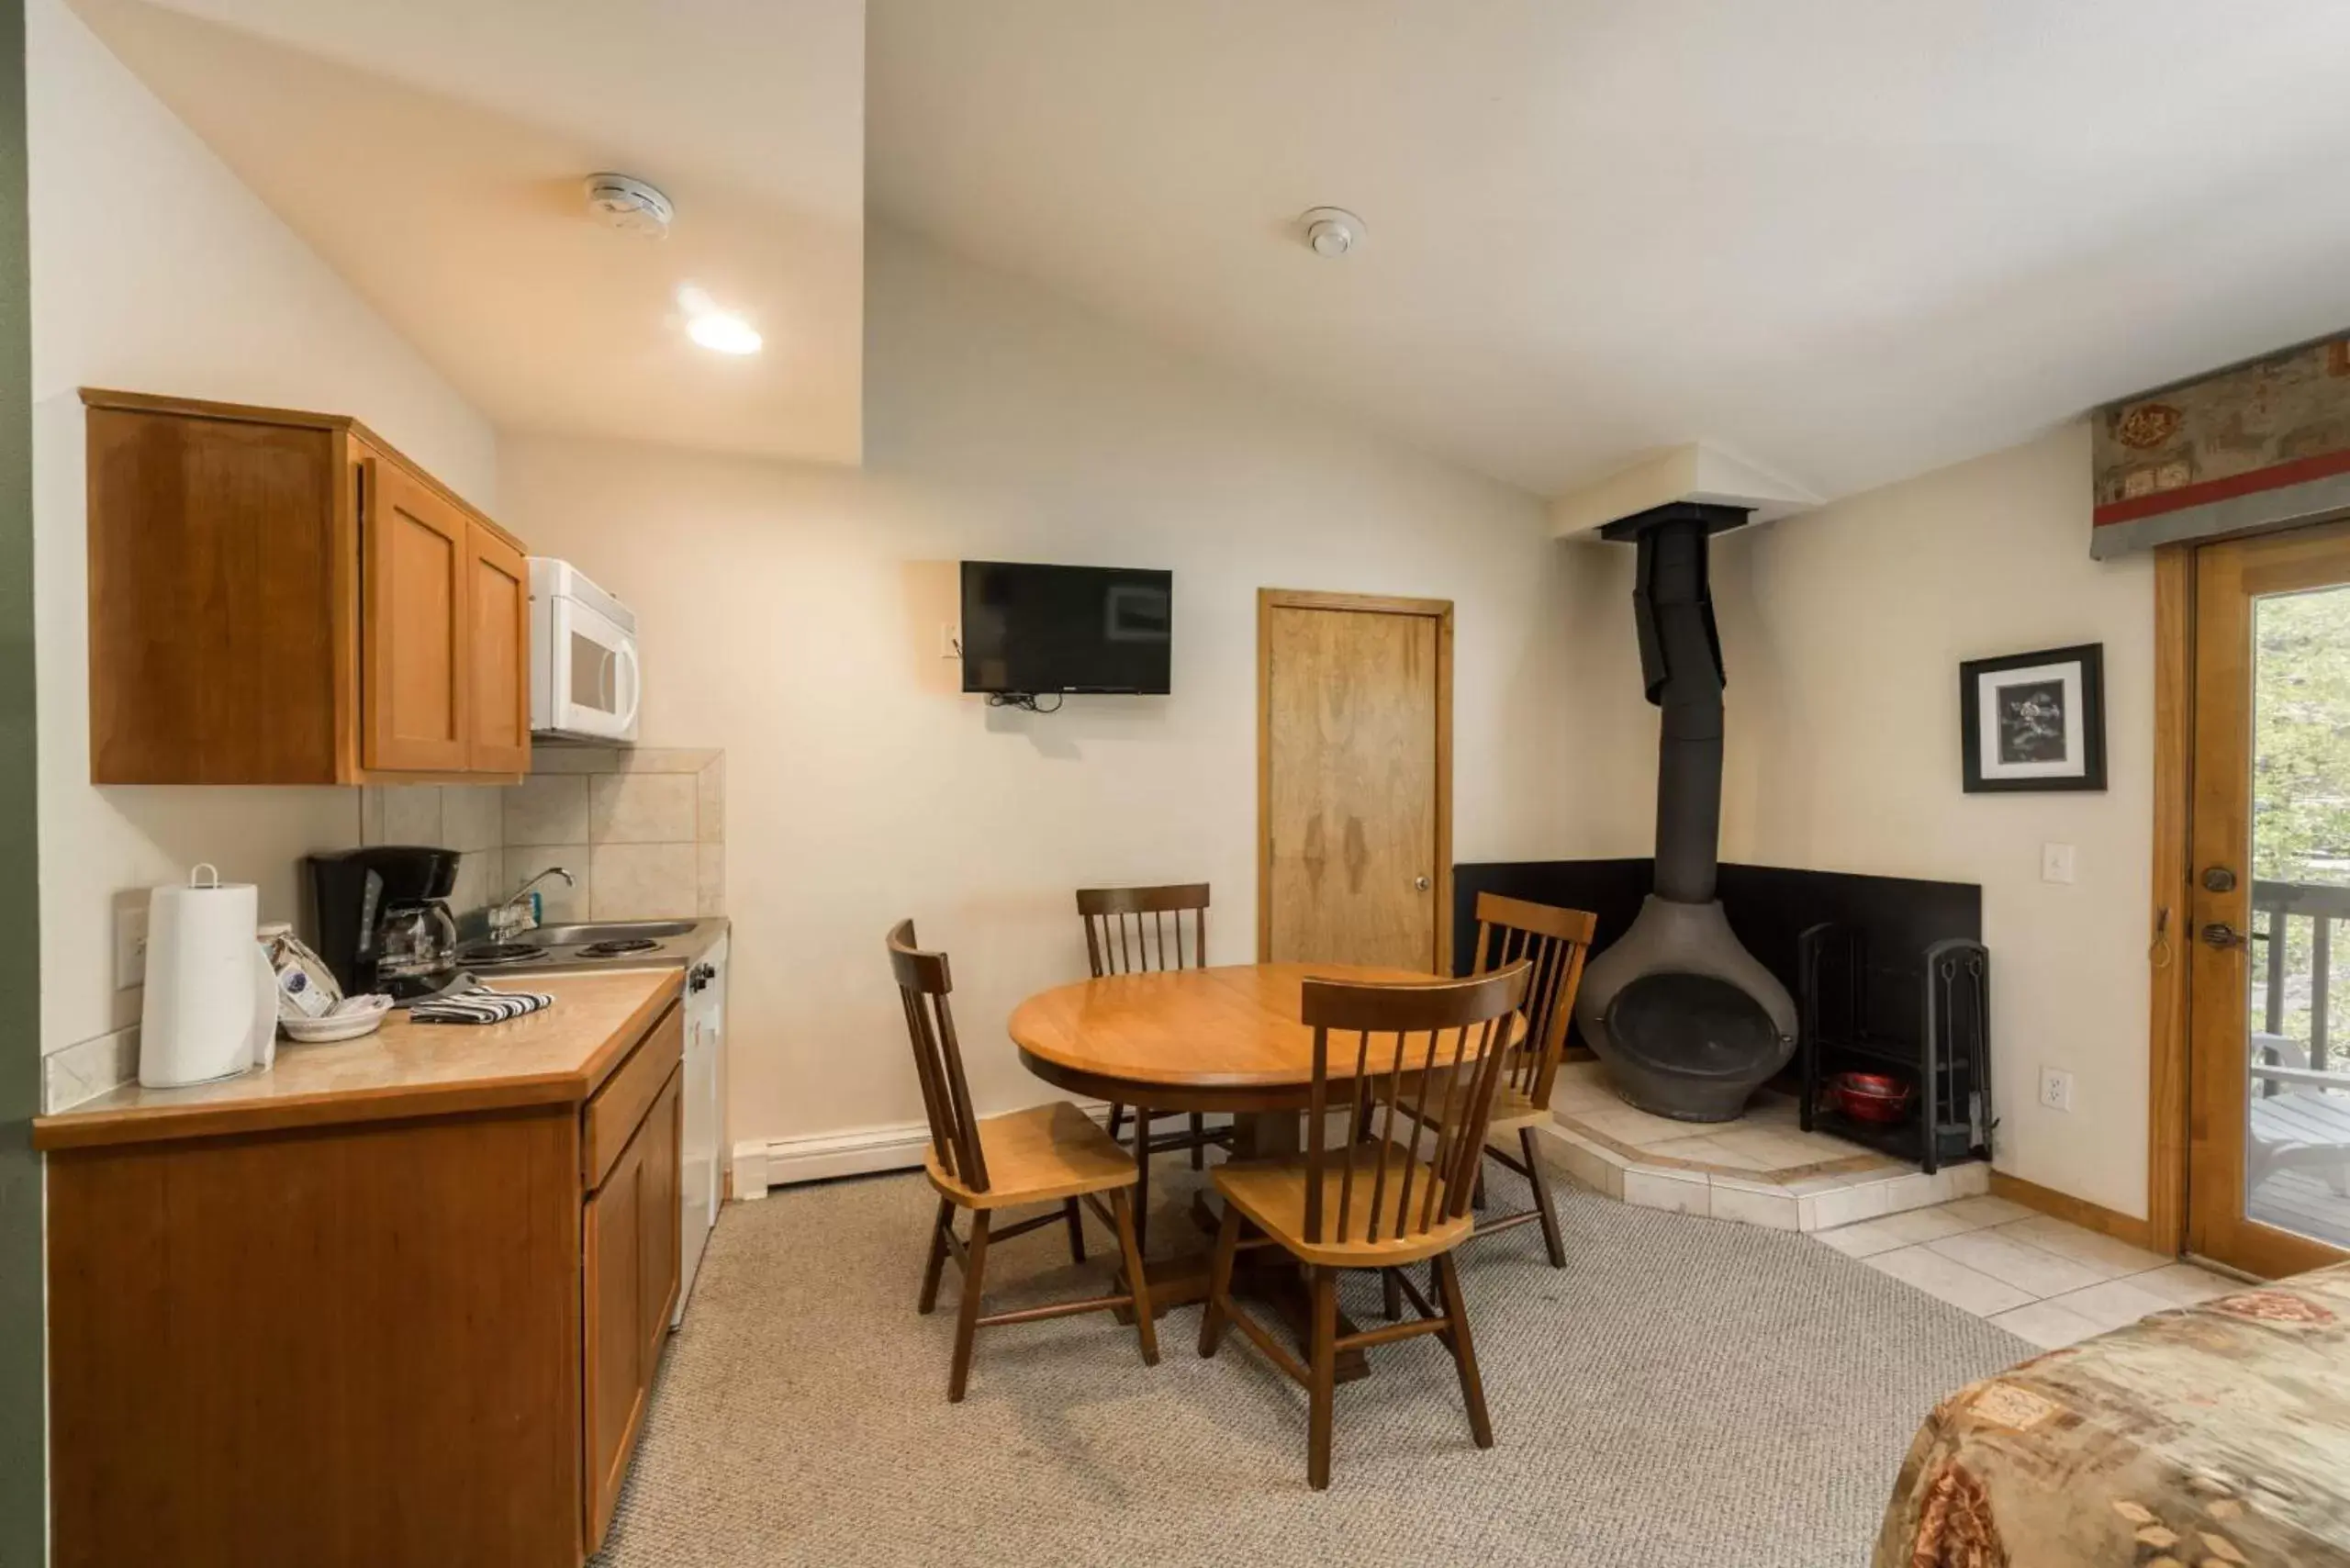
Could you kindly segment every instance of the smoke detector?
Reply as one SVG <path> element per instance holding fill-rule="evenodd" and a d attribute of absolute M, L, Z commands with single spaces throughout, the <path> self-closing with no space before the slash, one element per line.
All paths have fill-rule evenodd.
<path fill-rule="evenodd" d="M 1317 255 L 1329 259 L 1343 258 L 1367 237 L 1367 227 L 1361 218 L 1348 210 L 1331 207 L 1318 207 L 1305 212 L 1300 220 L 1305 241 Z"/>
<path fill-rule="evenodd" d="M 666 237 L 674 214 L 673 205 L 664 193 L 647 182 L 617 173 L 601 173 L 588 175 L 583 185 L 590 214 L 608 226 L 622 231 L 655 238 Z"/>

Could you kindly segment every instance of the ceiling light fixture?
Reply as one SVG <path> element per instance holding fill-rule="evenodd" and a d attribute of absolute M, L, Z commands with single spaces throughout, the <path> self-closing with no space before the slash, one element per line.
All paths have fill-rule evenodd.
<path fill-rule="evenodd" d="M 721 308 L 705 291 L 688 285 L 678 291 L 678 303 L 686 315 L 688 334 L 695 342 L 712 351 L 732 355 L 746 355 L 758 352 L 764 344 L 762 335 L 740 314 Z"/>
<path fill-rule="evenodd" d="M 1347 255 L 1367 237 L 1367 227 L 1360 217 L 1345 209 L 1333 207 L 1318 207 L 1304 212 L 1300 220 L 1304 241 L 1316 254 L 1326 259 L 1336 259 Z"/>

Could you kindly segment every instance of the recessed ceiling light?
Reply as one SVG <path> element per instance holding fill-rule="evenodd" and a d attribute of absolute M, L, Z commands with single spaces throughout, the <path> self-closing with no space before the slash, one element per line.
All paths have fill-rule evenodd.
<path fill-rule="evenodd" d="M 746 355 L 760 351 L 764 338 L 742 315 L 722 308 L 702 290 L 688 285 L 678 291 L 678 301 L 687 317 L 687 332 L 695 342 L 712 351 L 733 355 Z"/>
<path fill-rule="evenodd" d="M 741 317 L 722 311 L 714 311 L 691 318 L 688 324 L 688 334 L 698 344 L 722 353 L 744 355 L 758 352 L 764 343 L 761 334 Z"/>

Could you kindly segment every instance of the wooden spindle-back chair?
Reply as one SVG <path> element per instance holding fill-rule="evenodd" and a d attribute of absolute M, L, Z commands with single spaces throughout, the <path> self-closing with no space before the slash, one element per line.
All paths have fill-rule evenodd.
<path fill-rule="evenodd" d="M 1203 883 L 1152 887 L 1080 889 L 1074 896 L 1085 932 L 1091 970 L 1096 980 L 1115 975 L 1206 967 L 1205 915 L 1210 902 L 1210 885 Z M 1160 1115 L 1181 1114 L 1133 1106 L 1138 1142 L 1147 1142 L 1149 1153 L 1188 1148 L 1192 1170 L 1203 1170 L 1205 1148 L 1228 1140 L 1228 1133 L 1209 1134 L 1203 1113 L 1190 1113 L 1187 1132 L 1153 1137 L 1150 1123 Z M 1128 1107 L 1113 1102 L 1109 1109 L 1108 1133 L 1117 1138 Z M 1192 917 L 1187 939 L 1185 915 Z M 1138 1163 L 1146 1151 L 1137 1148 Z M 1147 1203 L 1147 1186 L 1139 1198 Z"/>
<path fill-rule="evenodd" d="M 1478 1215 L 1477 1233 L 1482 1236 L 1531 1223 L 1540 1224 L 1550 1263 L 1563 1269 L 1566 1259 L 1554 1201 L 1538 1154 L 1536 1129 L 1550 1120 L 1550 1103 L 1585 961 L 1595 930 L 1595 916 L 1588 912 L 1549 906 L 1486 892 L 1479 895 L 1475 913 L 1480 923 L 1474 972 L 1499 970 L 1524 959 L 1532 969 L 1525 1008 L 1526 1028 L 1512 1051 L 1488 1127 L 1488 1136 L 1516 1132 L 1519 1155 L 1487 1146 L 1483 1154 L 1524 1178 L 1532 1188 L 1535 1208 L 1516 1214 Z"/>
<path fill-rule="evenodd" d="M 1302 1018 L 1315 1032 L 1304 1152 L 1288 1159 L 1225 1163 L 1214 1175 L 1225 1202 L 1200 1343 L 1202 1356 L 1214 1356 L 1227 1324 L 1236 1325 L 1278 1366 L 1305 1385 L 1310 1394 L 1308 1482 L 1317 1490 L 1328 1485 L 1337 1353 L 1342 1350 L 1434 1333 L 1453 1355 L 1475 1442 L 1490 1448 L 1494 1439 L 1451 1250 L 1472 1233 L 1471 1204 L 1489 1115 L 1505 1075 L 1516 1014 L 1526 999 L 1532 966 L 1522 959 L 1494 973 L 1457 980 L 1394 985 L 1304 980 Z M 1305 1266 L 1313 1308 L 1308 1361 L 1235 1304 L 1230 1286 L 1245 1224 L 1262 1234 L 1252 1245 L 1279 1245 Z M 1345 1269 L 1376 1269 L 1413 1301 L 1419 1316 L 1342 1337 L 1337 1333 L 1337 1280 Z M 1432 1305 L 1401 1271 L 1429 1259 L 1437 1302 Z M 1333 1142 L 1329 1116 L 1343 1110 L 1348 1133 Z"/>
<path fill-rule="evenodd" d="M 995 1117 L 979 1118 L 973 1111 L 950 1006 L 952 980 L 946 954 L 919 949 L 912 922 L 907 919 L 887 934 L 889 958 L 901 997 L 931 1139 L 925 1171 L 940 1196 L 917 1310 L 926 1315 L 934 1311 L 946 1261 L 951 1254 L 961 1267 L 962 1282 L 949 1383 L 949 1401 L 964 1398 L 976 1329 L 1098 1310 L 1132 1309 L 1145 1362 L 1158 1361 L 1155 1330 L 1128 1190 L 1136 1177 L 1125 1153 L 1071 1103 L 1061 1102 Z M 987 1316 L 979 1312 L 989 1245 L 1051 1225 L 1065 1224 L 1073 1261 L 1085 1261 L 1080 1205 L 1090 1206 L 1117 1234 L 1131 1291 Z M 991 1217 L 999 1209 L 1048 1203 L 1053 1210 L 1007 1226 L 994 1227 Z M 953 1215 L 958 1207 L 971 1214 L 968 1240 L 954 1235 Z"/>

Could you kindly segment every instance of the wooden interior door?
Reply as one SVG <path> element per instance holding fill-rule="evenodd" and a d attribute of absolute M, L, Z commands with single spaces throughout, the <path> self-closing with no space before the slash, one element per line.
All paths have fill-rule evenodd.
<path fill-rule="evenodd" d="M 530 592 L 527 559 L 523 553 L 479 521 L 467 520 L 469 640 L 463 669 L 470 684 L 468 759 L 472 771 L 519 775 L 531 769 L 529 652 Z"/>
<path fill-rule="evenodd" d="M 1442 973 L 1449 970 L 1450 605 L 1449 601 L 1263 590 L 1259 609 L 1259 958 L 1266 961 L 1325 961 L 1393 966 Z"/>
<path fill-rule="evenodd" d="M 469 767 L 471 682 L 465 678 L 472 634 L 466 598 L 472 578 L 470 521 L 460 510 L 386 458 L 365 459 L 363 509 L 363 762 L 368 769 L 460 773 Z"/>
<path fill-rule="evenodd" d="M 2189 958 L 2187 1241 L 2189 1251 L 2268 1278 L 2350 1257 L 2350 1030 L 2330 1017 L 2335 923 L 2350 913 L 2350 808 L 2331 803 L 2350 799 L 2350 522 L 2202 546 L 2195 558 L 2188 928 L 2178 935 Z"/>

